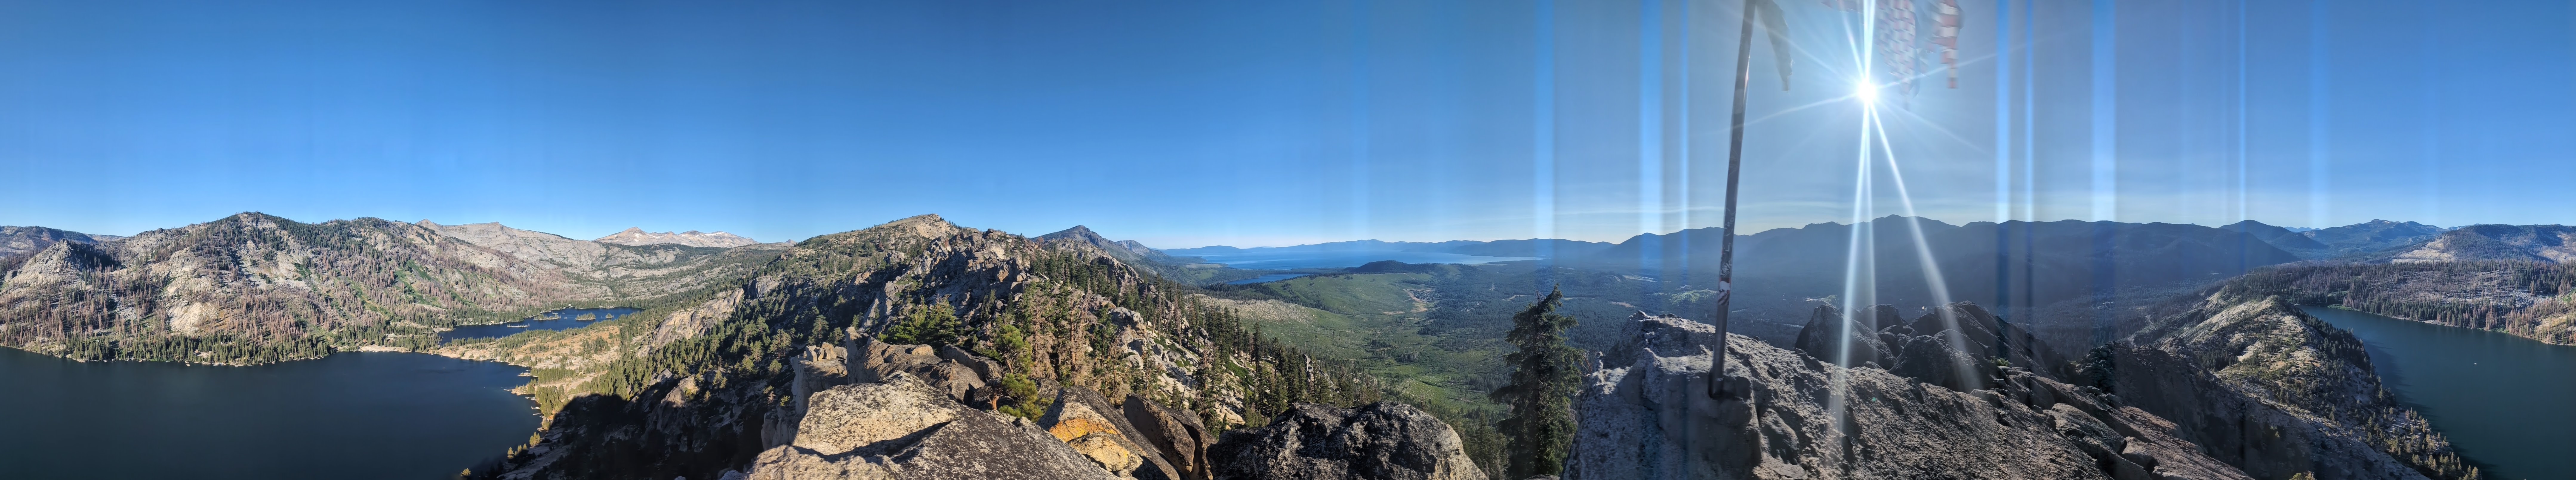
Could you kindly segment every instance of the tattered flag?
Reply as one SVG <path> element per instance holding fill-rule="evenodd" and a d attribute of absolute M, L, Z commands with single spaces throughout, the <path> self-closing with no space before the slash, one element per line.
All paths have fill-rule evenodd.
<path fill-rule="evenodd" d="M 1789 78 L 1792 72 L 1792 55 L 1793 49 L 1787 32 L 1784 14 L 1778 5 L 1772 0 L 1747 0 L 1760 21 L 1774 52 L 1775 61 L 1784 92 L 1790 88 Z"/>
<path fill-rule="evenodd" d="M 1947 87 L 1953 89 L 1958 88 L 1957 81 L 1958 38 L 1962 19 L 1961 11 L 1955 0 L 1939 0 L 1934 6 L 1936 26 L 1930 42 L 1941 47 L 1940 61 L 1947 71 Z"/>
<path fill-rule="evenodd" d="M 1914 81 L 1921 76 L 1931 53 L 1926 44 L 1938 47 L 1939 62 L 1947 71 L 1947 88 L 1957 88 L 1958 38 L 1964 16 L 1956 0 L 1886 0 L 1871 2 L 1864 0 L 1820 0 L 1825 7 L 1856 13 L 1868 8 L 1876 18 L 1874 32 L 1876 54 L 1882 62 L 1884 75 L 1908 98 L 1915 92 Z M 1932 13 L 1928 18 L 1920 14 L 1925 11 Z M 1923 24 L 1928 20 L 1931 24 L 1928 28 Z"/>

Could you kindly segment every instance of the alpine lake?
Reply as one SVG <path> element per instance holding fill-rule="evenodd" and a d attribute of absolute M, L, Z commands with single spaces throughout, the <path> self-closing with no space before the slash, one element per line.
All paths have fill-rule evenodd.
<path fill-rule="evenodd" d="M 214 366 L 138 361 L 82 362 L 0 347 L 0 378 L 11 386 L 0 391 L 0 443 L 0 479 L 125 479 L 148 478 L 235 479 L 314 478 L 447 479 L 528 441 L 540 423 L 534 401 L 507 391 L 526 382 L 526 369 L 505 364 L 399 352 L 341 352 L 322 358 L 253 366 Z M 518 322 L 463 327 L 442 334 L 442 339 L 503 336 L 524 331 L 578 328 L 634 309 L 561 309 Z"/>
<path fill-rule="evenodd" d="M 2566 407 L 2576 403 L 2576 347 L 2550 344 L 2498 332 L 2433 324 L 2323 306 L 2303 306 L 2303 310 L 2323 321 L 2354 333 L 2363 343 L 2373 367 L 2400 402 L 2417 409 L 2490 479 L 2576 479 L 2576 457 L 2567 448 L 2576 444 L 2576 411 Z"/>

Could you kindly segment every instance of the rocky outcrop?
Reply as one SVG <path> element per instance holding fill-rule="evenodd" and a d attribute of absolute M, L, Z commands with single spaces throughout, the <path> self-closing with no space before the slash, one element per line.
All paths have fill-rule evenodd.
<path fill-rule="evenodd" d="M 2169 423 L 2016 367 L 1986 366 L 1995 376 L 1984 379 L 1985 389 L 1959 391 L 1865 366 L 1848 368 L 1742 336 L 1722 335 L 1706 324 L 1668 316 L 1637 319 L 1634 364 L 1602 366 L 1590 374 L 1576 404 L 1579 428 L 1568 478 L 1599 479 L 2013 478 L 2241 479 L 2245 477 L 2169 433 Z M 1726 375 L 1711 398 L 1711 350 L 1726 341 Z M 1901 325 L 1910 333 L 1923 321 L 1889 325 L 1891 315 L 1869 315 L 1882 330 Z M 1954 331 L 1945 329 L 1908 337 L 1949 338 Z M 1974 315 L 1954 304 L 1952 314 Z M 1902 364 L 1904 356 L 1879 357 Z M 1820 332 L 1807 338 L 1835 339 Z"/>
<path fill-rule="evenodd" d="M 1389 480 L 1481 480 L 1487 478 L 1465 453 L 1460 438 L 1446 423 L 1416 408 L 1395 402 L 1376 402 L 1352 410 L 1317 404 L 1296 404 L 1263 428 L 1227 432 L 1209 453 L 1215 479 L 1345 480 L 1354 479 Z"/>
<path fill-rule="evenodd" d="M 1067 387 L 1058 390 L 1058 395 L 1038 422 L 1051 434 L 1091 459 L 1103 469 L 1122 478 L 1150 480 L 1180 480 L 1183 474 L 1165 460 L 1150 437 L 1128 420 L 1122 408 L 1108 401 L 1098 393 L 1082 387 Z"/>
<path fill-rule="evenodd" d="M 1207 451 L 1217 441 L 1196 415 L 1170 408 L 1135 395 L 1129 395 L 1122 407 L 1124 416 L 1146 440 L 1180 475 L 1180 480 L 1209 480 L 1212 474 Z"/>
<path fill-rule="evenodd" d="M 848 350 L 855 353 L 848 360 L 847 368 L 857 382 L 874 382 L 898 373 L 906 373 L 922 379 L 954 401 L 963 402 L 974 400 L 974 392 L 987 387 L 988 382 L 1000 380 L 995 362 L 965 352 L 953 346 L 939 346 L 891 344 L 876 340 L 873 336 L 859 336 L 849 342 Z"/>
<path fill-rule="evenodd" d="M 693 247 L 710 247 L 729 248 L 760 244 L 753 239 L 725 232 L 702 233 L 694 230 L 679 233 L 665 232 L 646 232 L 635 226 L 623 231 L 597 239 L 592 241 L 603 243 L 640 246 L 662 244 L 674 244 Z"/>
<path fill-rule="evenodd" d="M 798 434 L 809 406 L 807 399 L 812 393 L 842 385 L 881 382 L 900 377 L 924 384 L 947 400 L 986 410 L 994 409 L 989 382 L 999 380 L 998 364 L 951 346 L 906 345 L 886 343 L 862 334 L 840 345 L 807 346 L 803 353 L 789 360 L 794 373 L 788 384 L 792 401 L 786 408 L 771 412 L 764 430 L 768 445 L 784 444 Z"/>
<path fill-rule="evenodd" d="M 1109 479 L 1113 477 L 1030 421 L 970 408 L 945 398 L 945 394 L 906 374 L 898 373 L 881 382 L 838 386 L 812 394 L 807 411 L 790 443 L 763 451 L 741 477 L 760 480 L 881 479 L 923 480 L 1016 478 L 1037 479 Z"/>
<path fill-rule="evenodd" d="M 2282 478 L 2306 472 L 2321 478 L 2423 479 L 2463 479 L 2480 477 L 2422 417 L 2399 403 L 2380 383 L 2358 338 L 2307 315 L 2279 297 L 2237 297 L 2221 291 L 2195 300 L 2198 306 L 2154 320 L 2154 325 L 2124 341 L 2104 347 L 2086 361 L 2087 376 L 2128 404 L 2176 423 L 2178 435 L 2205 446 L 2212 455 L 2259 478 Z"/>
<path fill-rule="evenodd" d="M 861 421 L 891 424 L 853 423 L 854 411 L 877 410 L 911 412 L 926 404 L 953 405 L 980 412 L 992 410 L 996 394 L 986 382 L 1000 380 L 1000 364 L 955 347 L 891 344 L 862 335 L 842 345 L 813 346 L 791 360 L 790 405 L 771 414 L 765 429 L 769 444 L 798 447 L 826 458 L 848 450 L 850 446 L 885 440 L 953 419 L 952 409 L 923 410 L 931 413 L 872 414 Z M 1125 405 L 1109 402 L 1097 392 L 1081 387 L 1060 387 L 1043 416 L 1030 424 L 1084 459 L 1089 467 L 1114 479 L 1181 480 L 1195 478 L 1206 432 L 1193 418 L 1181 421 L 1171 409 L 1134 396 Z M 890 391 L 845 399 L 848 385 L 860 385 L 867 392 Z M 869 478 L 851 469 L 853 477 L 810 476 L 797 478 Z M 880 384 L 899 384 L 903 388 L 888 390 Z M 1188 459 L 1188 464 L 1166 460 L 1174 457 Z"/>

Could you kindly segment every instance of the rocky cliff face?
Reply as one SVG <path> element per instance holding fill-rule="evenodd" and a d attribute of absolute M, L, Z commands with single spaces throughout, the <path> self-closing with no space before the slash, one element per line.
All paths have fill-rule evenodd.
<path fill-rule="evenodd" d="M 575 282 L 604 286 L 630 302 L 695 292 L 728 279 L 738 278 L 789 249 L 785 244 L 744 243 L 718 247 L 719 241 L 700 246 L 674 242 L 633 245 L 611 242 L 575 240 L 548 233 L 516 229 L 496 223 L 441 225 L 424 220 L 417 224 L 446 235 L 524 260 L 554 267 Z"/>
<path fill-rule="evenodd" d="M 607 297 L 607 289 L 576 284 L 555 269 L 470 244 L 413 225 L 368 219 L 306 224 L 260 214 L 241 214 L 214 222 L 146 233 L 97 245 L 61 241 L 5 273 L 0 298 L 0 339 L 20 348 L 83 358 L 134 358 L 239 363 L 309 357 L 328 352 L 327 343 L 379 344 L 428 333 L 434 326 L 529 313 L 564 300 Z"/>
<path fill-rule="evenodd" d="M 639 246 L 670 244 L 693 247 L 733 248 L 758 244 L 755 240 L 725 232 L 702 233 L 694 230 L 676 233 L 670 232 L 646 232 L 634 226 L 621 232 L 593 240 L 600 243 Z"/>
<path fill-rule="evenodd" d="M 227 363 L 257 363 L 318 356 L 340 347 L 389 344 L 423 349 L 435 342 L 429 334 L 448 325 L 505 321 L 561 306 L 616 304 L 647 306 L 705 290 L 710 285 L 775 256 L 781 249 L 696 250 L 603 246 L 489 224 L 451 227 L 360 219 L 309 224 L 247 212 L 210 223 L 153 231 L 101 243 L 57 242 L 40 252 L 0 264 L 0 342 L 34 351 L 88 359 L 140 359 Z"/>
<path fill-rule="evenodd" d="M 1981 390 L 1961 391 L 1872 367 L 1842 367 L 1797 351 L 1780 349 L 1747 337 L 1720 334 L 1707 325 L 1668 316 L 1636 318 L 1635 363 L 1604 366 L 1590 374 L 1576 405 L 1581 426 L 1567 478 L 1590 479 L 2022 478 L 2213 479 L 2248 478 L 2173 434 L 2171 423 L 2081 388 L 2066 385 L 2017 367 L 1987 367 L 1992 373 Z M 1726 377 L 1711 396 L 1711 351 L 1722 341 L 1726 346 Z M 1923 336 L 1948 337 L 1946 332 L 1932 331 Z"/>
<path fill-rule="evenodd" d="M 2359 339 L 2309 316 L 2277 296 L 2243 297 L 2215 291 L 2195 303 L 2155 318 L 2152 326 L 2122 342 L 2102 348 L 2085 361 L 2083 377 L 2137 407 L 2173 421 L 2180 436 L 2198 443 L 2214 456 L 2258 478 L 2284 478 L 2305 472 L 2319 478 L 2480 478 L 2480 474 L 2453 451 L 2447 440 L 2412 410 L 2397 403 L 2375 374 Z"/>

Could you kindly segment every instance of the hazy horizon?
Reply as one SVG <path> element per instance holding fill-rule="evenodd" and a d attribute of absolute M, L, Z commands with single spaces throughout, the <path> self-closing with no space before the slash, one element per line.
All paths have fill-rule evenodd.
<path fill-rule="evenodd" d="M 1416 239 L 1393 240 L 1378 238 L 1346 239 L 1332 239 L 1289 244 L 1248 244 L 1164 245 L 1092 229 L 1097 233 L 1112 240 L 1136 240 L 1158 250 L 1175 250 L 1216 247 L 1255 248 L 1276 248 L 1331 243 L 1374 241 L 1393 243 L 1433 243 L 1451 241 L 1477 241 L 1534 240 L 1547 239 L 1610 243 L 1614 244 L 1646 234 L 1671 235 L 1684 231 L 1717 228 L 1708 226 L 1657 232 L 1640 232 L 1606 239 L 1524 237 Z M 596 235 L 576 234 L 538 229 L 498 222 L 454 222 L 435 219 L 422 219 L 405 222 L 412 223 L 427 221 L 443 225 L 456 225 L 498 223 L 515 229 L 540 232 L 580 240 L 593 240 L 626 230 L 624 228 Z M 1770 230 L 1795 229 L 1826 224 L 1848 226 L 1847 222 L 1825 221 L 1801 225 L 1764 228 L 1759 230 L 1745 227 L 1746 235 L 1759 234 Z M 148 230 L 129 232 L 98 232 L 43 225 L 0 225 L 0 226 L 43 227 L 96 235 L 131 236 Z M 2371 221 L 2409 222 L 2424 223 L 2403 219 L 2374 218 L 2370 220 L 2348 224 L 2318 227 L 2286 225 L 2272 225 L 2295 230 L 2309 230 L 2367 223 Z M 1085 225 L 1075 224 L 1059 228 L 1027 231 L 995 228 L 1004 232 L 1030 237 L 1034 237 Z M 649 233 L 674 233 L 694 230 L 703 233 L 740 233 L 702 228 L 655 229 L 639 227 L 628 227 L 642 229 Z M 764 243 L 799 242 L 813 237 L 781 238 L 765 238 L 742 235 Z M 1994 222 L 1991 220 L 1959 221 L 1928 217 L 1920 218 L 1953 225 L 1963 225 Z M 826 233 L 838 233 L 863 229 L 912 216 L 908 215 L 884 221 Z M 280 216 L 297 222 L 314 223 L 352 219 L 300 219 Z M 961 222 L 943 215 L 943 219 L 962 227 L 977 228 L 992 228 Z M 2442 225 L 2424 224 L 2438 228 L 2451 229 L 2478 224 Z M 217 220 L 224 217 L 219 218 L 157 228 L 174 228 Z M 2068 218 L 2049 220 L 2036 220 L 2036 222 L 2080 221 L 2097 221 Z M 2191 223 L 2181 223 L 2214 228 L 2223 227 L 2229 224 L 2210 225 Z M 1884 215 L 1874 220 L 1904 215 Z M 2176 223 L 2172 222 L 2128 222 L 2133 223 Z M 391 221 L 400 220 L 373 217 Z M 238 212 L 243 213 L 266 213 L 262 212 Z"/>
<path fill-rule="evenodd" d="M 364 217 L 505 225 L 587 239 L 624 229 L 726 231 L 771 242 L 843 231 L 924 212 L 965 225 L 1037 234 L 1079 224 L 1152 245 L 1292 245 L 1334 241 L 1556 238 L 1599 241 L 1718 225 L 1734 34 L 1735 11 L 1692 2 L 1454 1 L 1312 5 L 1094 5 L 928 2 L 774 4 L 771 8 L 474 2 L 385 6 L 285 0 L 253 5 L 138 9 L 119 2 L 23 2 L 0 6 L 0 70 L 0 170 L 18 179 L 0 198 L 0 223 L 119 235 L 254 210 L 302 220 Z M 2576 21 L 2568 4 L 2466 9 L 2400 2 L 2007 4 L 1967 0 L 1955 90 L 1931 62 L 1908 95 L 1895 83 L 1881 108 L 1889 157 L 1874 157 L 1865 211 L 1854 212 L 1859 111 L 1849 14 L 1808 1 L 1783 2 L 1797 49 L 1785 91 L 1766 43 L 1754 49 L 1741 219 L 1745 232 L 1905 212 L 1885 166 L 1902 165 L 1916 214 L 1956 222 L 2015 218 L 2325 227 L 2391 217 L 2441 225 L 2559 223 L 2576 192 L 2553 185 L 2576 146 L 2576 94 L 2558 84 L 2576 70 L 2576 45 L 2555 34 Z"/>

